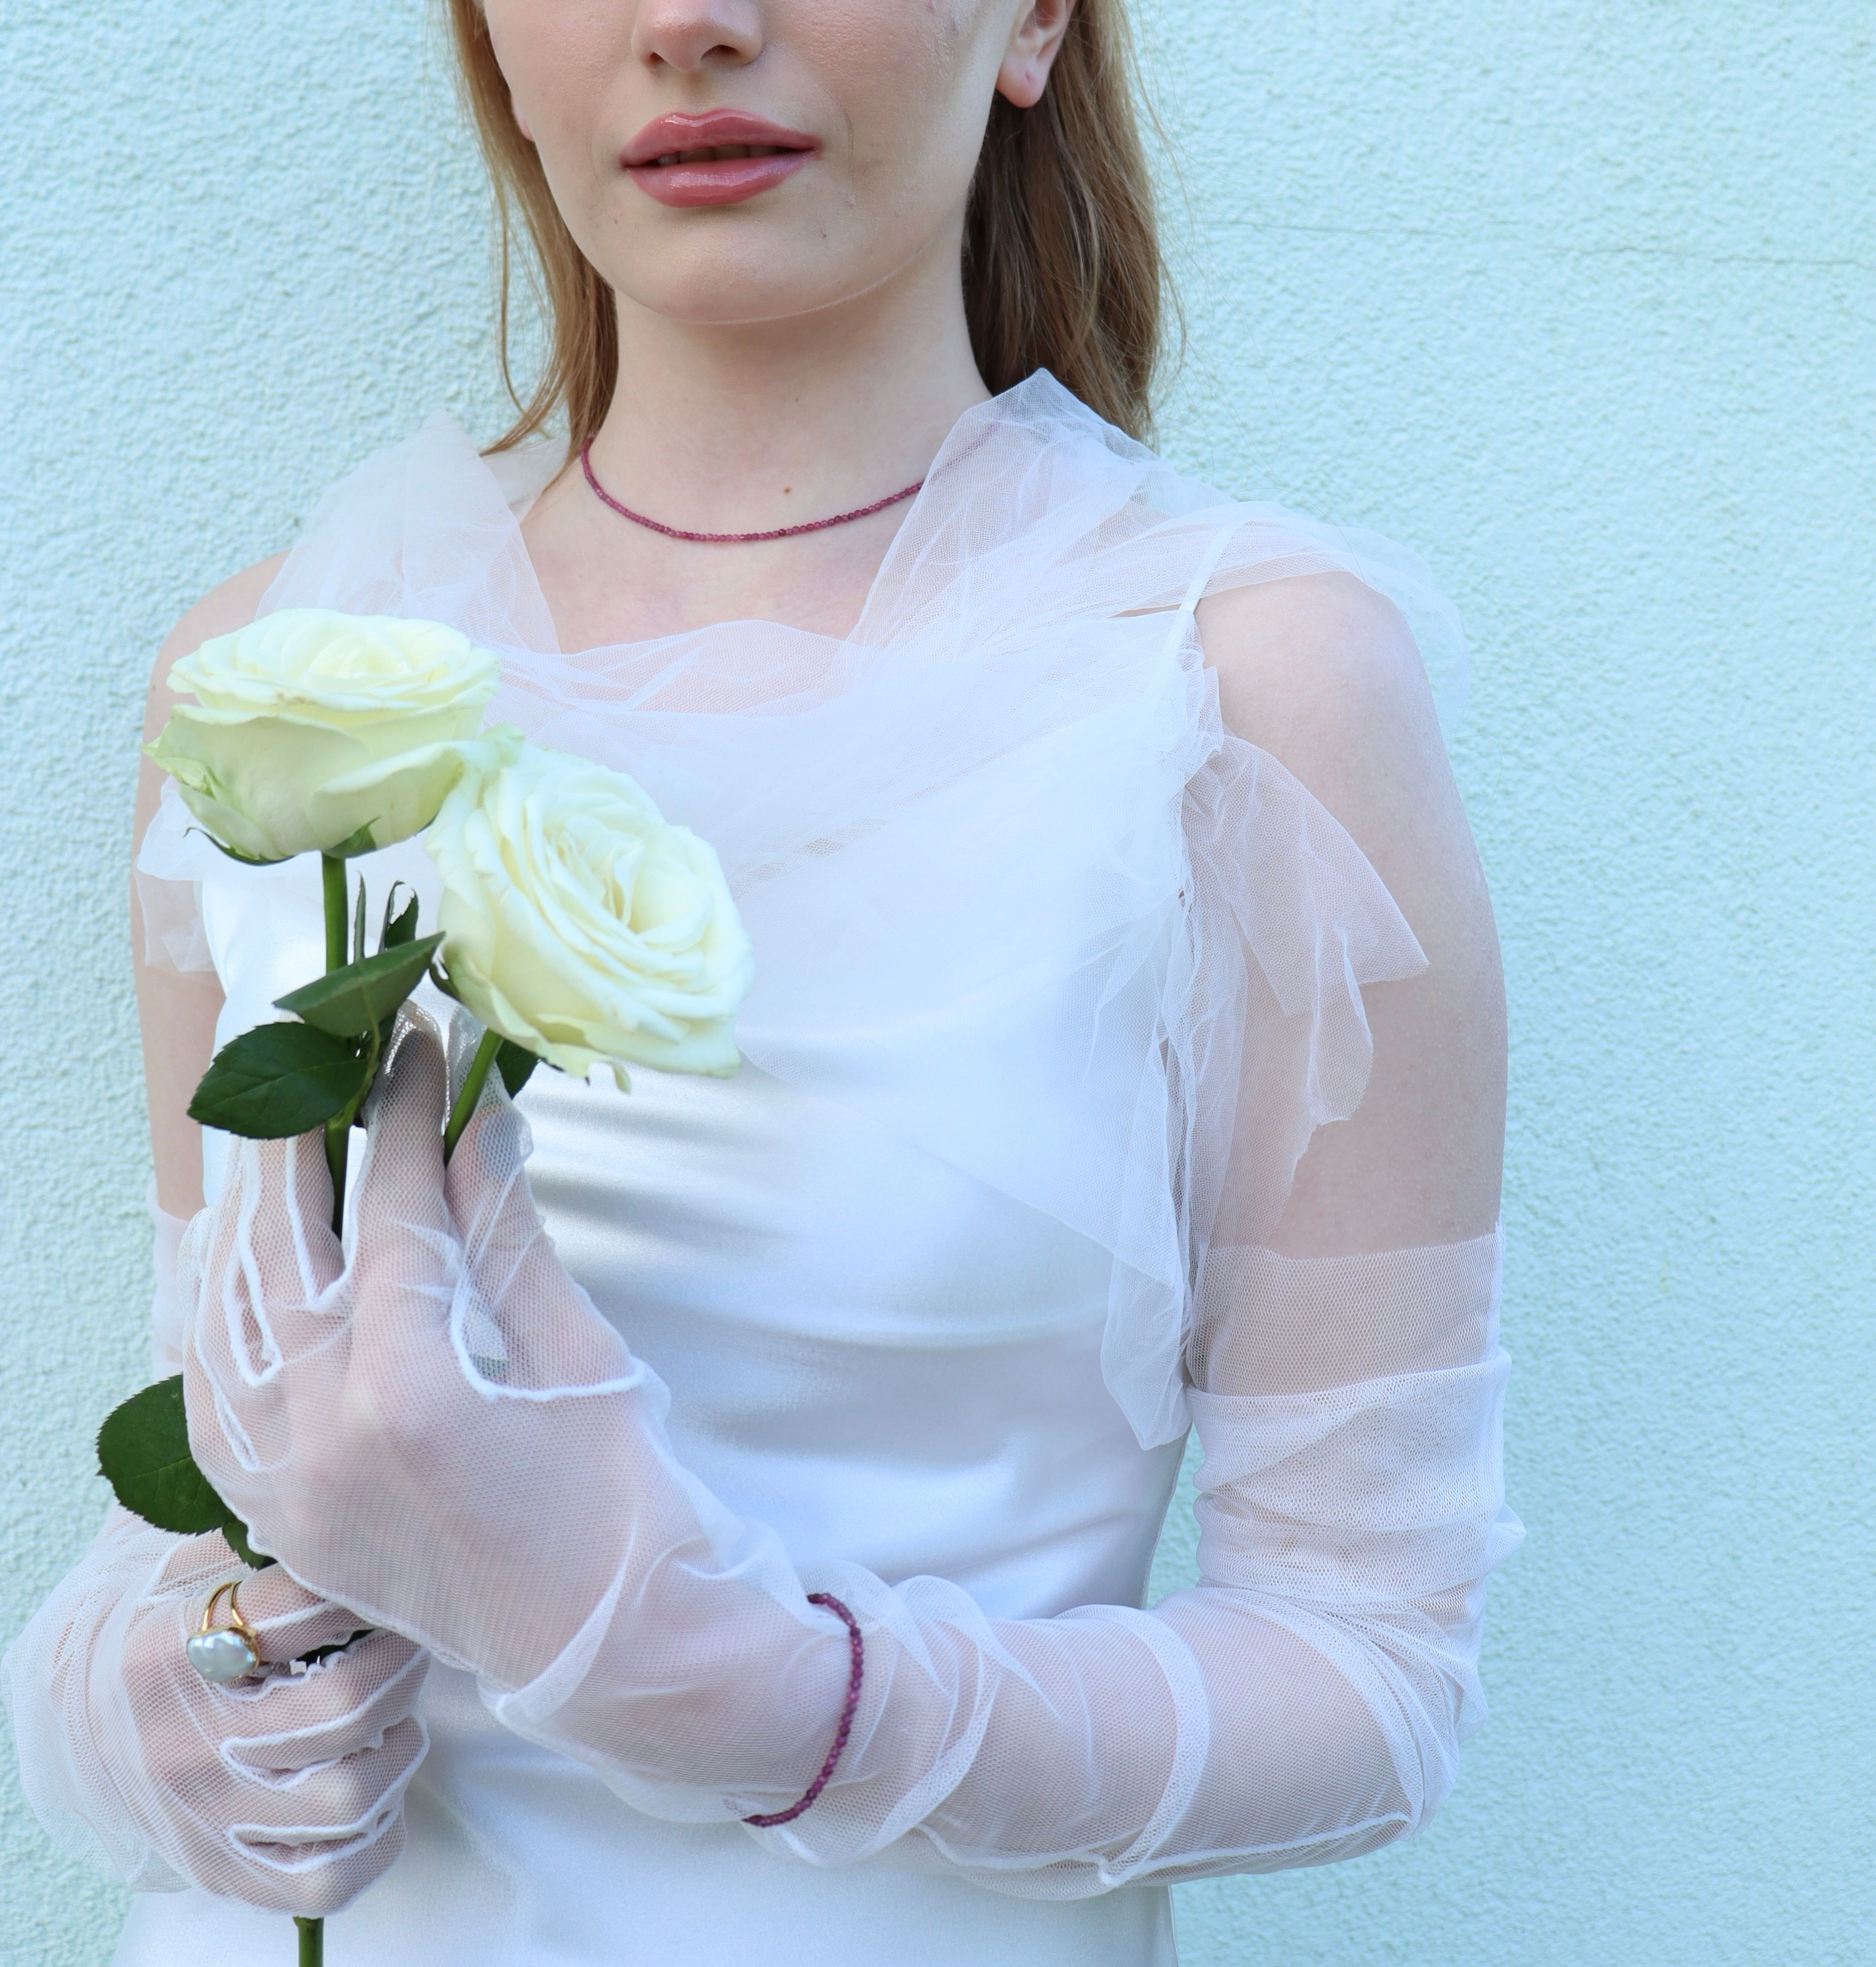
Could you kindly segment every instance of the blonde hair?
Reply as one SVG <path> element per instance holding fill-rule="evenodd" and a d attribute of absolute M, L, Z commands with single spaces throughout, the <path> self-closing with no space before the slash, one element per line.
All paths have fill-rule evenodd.
<path fill-rule="evenodd" d="M 1165 312 L 1165 271 L 1138 115 L 1135 60 L 1123 0 L 1079 0 L 1041 102 L 1026 111 L 995 98 L 970 196 L 962 263 L 967 315 L 976 360 L 990 389 L 999 393 L 1045 367 L 1103 417 L 1138 437 L 1148 431 Z M 517 127 L 479 0 L 444 0 L 461 88 L 493 184 L 498 224 L 498 348 L 503 376 L 518 415 L 491 450 L 509 448 L 563 415 L 576 445 L 599 428 L 616 386 L 618 350 L 614 296 L 577 246 L 554 203 L 536 150 Z M 516 389 L 510 367 L 511 306 L 518 222 L 531 254 L 547 331 L 545 360 L 526 399 Z"/>

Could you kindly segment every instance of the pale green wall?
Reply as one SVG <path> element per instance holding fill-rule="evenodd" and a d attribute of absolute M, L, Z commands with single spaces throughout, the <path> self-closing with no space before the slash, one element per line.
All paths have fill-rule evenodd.
<path fill-rule="evenodd" d="M 1876 60 L 1867 5 L 1430 0 L 1250 8 L 1243 0 L 1154 0 L 1148 39 L 1185 178 L 1192 355 L 1167 425 L 1168 448 L 1228 485 L 1399 532 L 1426 552 L 1463 605 L 1477 654 L 1461 772 L 1501 910 L 1514 1011 L 1507 1339 L 1516 1358 L 1510 1462 L 1530 1546 L 1495 1588 L 1487 1665 L 1496 1714 L 1428 1837 L 1351 1867 L 1193 1888 L 1180 1905 L 1188 1967 L 1824 1965 L 1872 1958 L 1870 1647 L 1872 1177 L 1876 418 Z M 2 1632 L 15 1630 L 95 1519 L 88 1433 L 142 1363 L 144 1150 L 119 902 L 137 699 L 157 638 L 194 593 L 284 541 L 330 477 L 441 401 L 489 428 L 482 207 L 412 0 L 98 8 L 8 0 L 0 14 L 0 125 L 8 135 L 0 357 L 0 904 L 11 948 L 0 1004 Z M 115 1895 L 50 1856 L 5 1778 L 0 1959 L 69 1967 L 107 1959 Z"/>

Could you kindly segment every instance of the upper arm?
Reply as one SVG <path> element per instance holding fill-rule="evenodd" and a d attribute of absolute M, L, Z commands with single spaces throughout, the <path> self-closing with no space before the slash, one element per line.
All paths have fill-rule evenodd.
<path fill-rule="evenodd" d="M 132 951 L 159 1206 L 173 1215 L 188 1216 L 200 1207 L 203 1199 L 200 1129 L 187 1117 L 186 1107 L 213 1052 L 215 1024 L 223 998 L 212 971 L 179 973 L 147 964 L 140 911 L 134 883 L 131 896 Z M 165 639 L 156 661 L 147 699 L 143 739 L 153 741 L 178 700 L 166 683 L 172 664 L 212 636 L 231 632 L 250 623 L 286 556 L 283 554 L 249 568 L 211 590 L 186 612 Z M 132 838 L 133 857 L 157 809 L 163 775 L 145 757 L 140 763 Z"/>
<path fill-rule="evenodd" d="M 1505 1006 L 1497 941 L 1489 894 L 1443 745 L 1423 669 L 1406 623 L 1390 602 L 1351 576 L 1325 573 L 1230 590 L 1201 603 L 1198 623 L 1227 727 L 1283 764 L 1345 828 L 1387 884 L 1429 959 L 1426 971 L 1405 981 L 1370 985 L 1363 993 L 1375 1048 L 1367 1092 L 1353 1116 L 1319 1129 L 1300 1164 L 1285 1211 L 1269 1242 L 1287 1255 L 1328 1255 L 1456 1242 L 1489 1232 L 1498 1217 L 1502 1168 L 1506 1069 Z"/>

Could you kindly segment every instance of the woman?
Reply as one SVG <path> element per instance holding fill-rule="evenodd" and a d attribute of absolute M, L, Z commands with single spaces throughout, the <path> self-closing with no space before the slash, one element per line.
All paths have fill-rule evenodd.
<path fill-rule="evenodd" d="M 720 851 L 758 953 L 734 1082 L 641 1074 L 630 1094 L 538 1073 L 516 1109 L 492 1093 L 446 1172 L 437 1145 L 447 1071 L 433 1027 L 410 1022 L 379 1094 L 341 1254 L 316 1152 L 199 1138 L 183 1110 L 211 1051 L 318 967 L 319 901 L 305 862 L 256 871 L 219 859 L 144 784 L 140 981 L 157 1177 L 160 1355 L 186 1370 L 196 1452 L 279 1563 L 244 1587 L 269 1670 L 223 1688 L 189 1671 L 182 1641 L 231 1567 L 218 1538 L 179 1542 L 119 1516 L 14 1650 L 9 1674 L 29 1788 L 47 1824 L 140 1888 L 120 1962 L 283 1958 L 279 1911 L 331 1915 L 334 1962 L 1154 1963 L 1171 1960 L 1169 1881 L 1355 1856 L 1423 1826 L 1484 1712 L 1476 1674 L 1484 1578 L 1519 1534 L 1500 1494 L 1497 1319 L 1504 1042 L 1495 932 L 1428 684 L 1460 651 L 1451 615 L 1407 556 L 1187 482 L 1138 445 L 1158 344 L 1159 275 L 1116 1 L 452 0 L 454 35 L 495 182 L 539 250 L 554 331 L 541 388 L 486 459 L 438 421 L 334 488 L 293 551 L 218 588 L 179 623 L 156 665 L 152 732 L 175 657 L 273 608 L 308 604 L 449 620 L 504 657 L 499 717 L 629 772 Z M 1191 1424 L 1203 1444 L 1202 1584 L 1140 1610 L 1153 1546 Z M 424 855 L 397 848 L 357 864 L 375 895 L 403 877 L 434 899 Z M 467 1290 L 489 1336 L 459 1346 L 436 1310 Z"/>

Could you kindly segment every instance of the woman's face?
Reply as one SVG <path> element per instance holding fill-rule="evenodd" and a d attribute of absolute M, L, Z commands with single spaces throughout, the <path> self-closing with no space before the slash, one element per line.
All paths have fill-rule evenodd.
<path fill-rule="evenodd" d="M 777 320 L 836 305 L 939 254 L 954 268 L 964 207 L 993 93 L 1026 107 L 1039 98 L 1074 0 L 485 0 L 492 39 L 521 131 L 536 146 L 556 202 L 579 246 L 622 298 L 664 316 L 704 324 Z"/>

